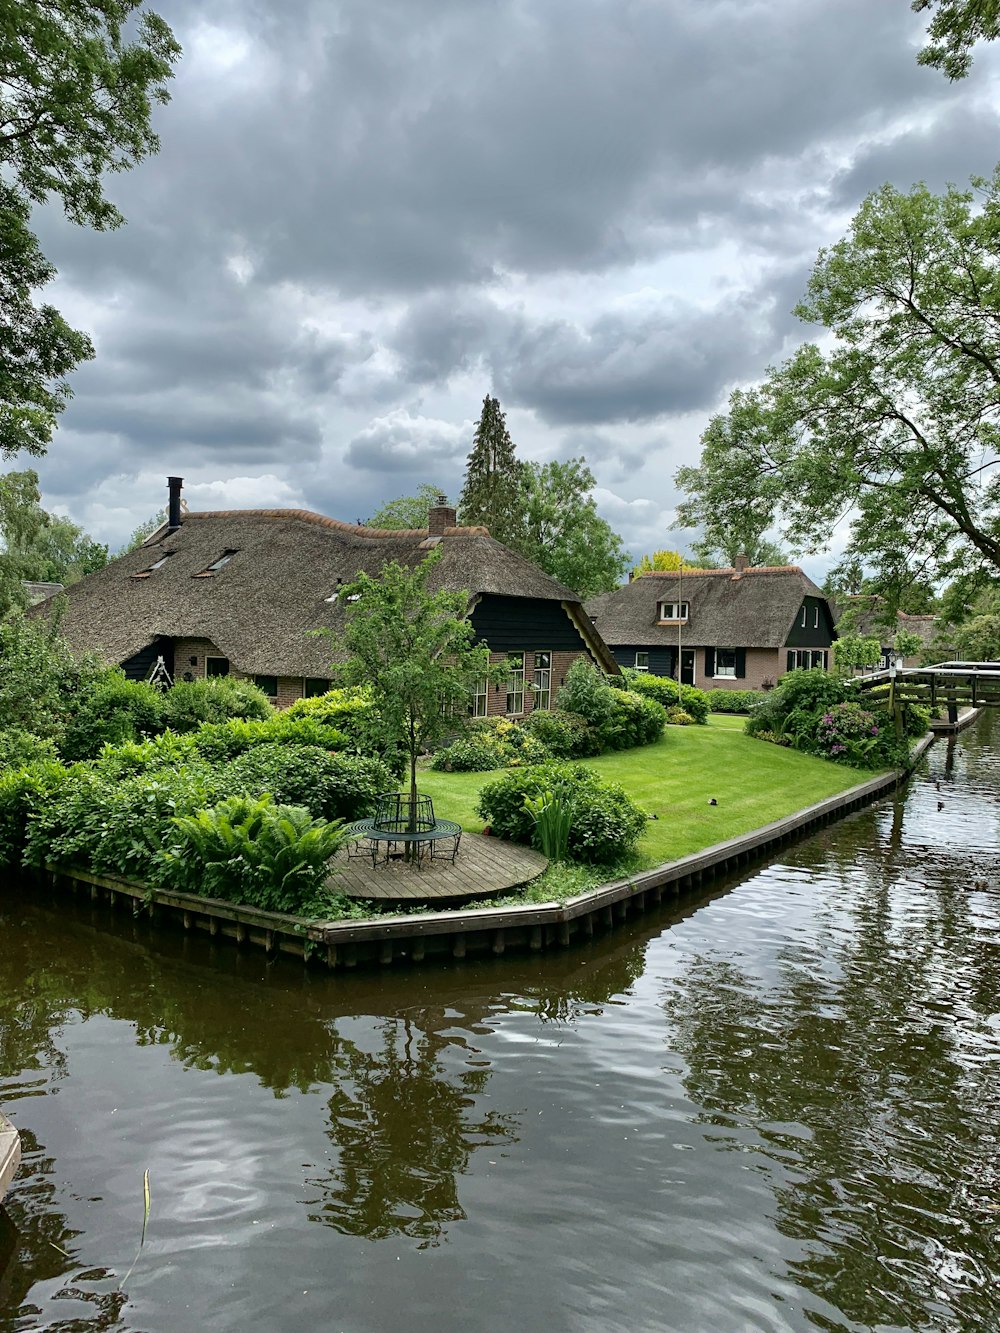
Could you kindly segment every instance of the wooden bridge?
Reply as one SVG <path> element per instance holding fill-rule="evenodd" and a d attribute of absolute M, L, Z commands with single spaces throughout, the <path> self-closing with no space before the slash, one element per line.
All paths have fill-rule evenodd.
<path fill-rule="evenodd" d="M 859 682 L 862 690 L 877 694 L 880 702 L 894 709 L 904 704 L 917 704 L 928 707 L 935 713 L 946 706 L 950 723 L 957 722 L 959 708 L 1000 706 L 1000 662 L 977 662 L 951 661 L 926 667 L 889 669 L 863 677 Z"/>

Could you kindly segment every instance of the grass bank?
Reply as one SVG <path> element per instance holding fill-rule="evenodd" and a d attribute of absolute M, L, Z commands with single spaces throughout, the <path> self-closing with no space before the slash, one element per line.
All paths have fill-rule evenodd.
<path fill-rule="evenodd" d="M 606 779 L 619 782 L 651 818 L 639 848 L 642 867 L 654 866 L 751 831 L 864 781 L 868 774 L 747 737 L 742 732 L 745 718 L 727 715 L 712 715 L 707 726 L 669 727 L 655 744 L 582 761 Z M 480 788 L 497 773 L 445 773 L 426 770 L 421 774 L 420 787 L 433 798 L 438 814 L 459 821 L 468 831 L 481 832 L 484 821 L 474 812 Z"/>

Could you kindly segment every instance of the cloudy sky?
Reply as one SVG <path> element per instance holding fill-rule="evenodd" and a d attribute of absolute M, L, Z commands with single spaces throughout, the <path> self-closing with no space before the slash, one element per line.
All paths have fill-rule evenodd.
<path fill-rule="evenodd" d="M 598 507 L 636 553 L 686 539 L 672 530 L 675 468 L 697 459 L 699 434 L 735 385 L 751 382 L 810 333 L 791 316 L 818 248 L 841 235 L 863 196 L 884 181 L 941 185 L 991 171 L 999 154 L 1000 51 L 984 49 L 964 84 L 915 65 L 923 25 L 905 0 L 243 0 L 171 0 L 155 4 L 185 48 L 168 106 L 156 112 L 162 152 L 110 185 L 129 226 L 103 236 L 71 227 L 52 209 L 36 216 L 42 247 L 61 271 L 49 297 L 95 340 L 98 358 L 73 375 L 74 395 L 41 472 L 45 503 L 115 546 L 164 502 L 166 473 L 182 474 L 191 508 L 301 505 L 353 521 L 427 480 L 456 498 L 484 393 L 498 395 L 520 455 L 541 460 L 585 454 L 598 480 Z"/>

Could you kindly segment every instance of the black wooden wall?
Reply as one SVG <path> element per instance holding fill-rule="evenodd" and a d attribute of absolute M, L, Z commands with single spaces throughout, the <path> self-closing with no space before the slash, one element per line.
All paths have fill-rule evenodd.
<path fill-rule="evenodd" d="M 580 651 L 586 649 L 586 644 L 576 627 L 559 602 L 553 600 L 483 595 L 470 617 L 478 642 L 486 642 L 493 652 L 520 651 Z"/>

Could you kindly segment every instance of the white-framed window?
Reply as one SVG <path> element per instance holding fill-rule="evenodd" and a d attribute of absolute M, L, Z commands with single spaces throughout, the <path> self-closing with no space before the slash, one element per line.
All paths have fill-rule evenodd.
<path fill-rule="evenodd" d="M 507 687 L 506 714 L 521 715 L 524 711 L 524 653 L 510 653 L 507 662 L 509 673 Z"/>
<path fill-rule="evenodd" d="M 533 675 L 534 709 L 549 709 L 551 702 L 551 653 L 547 651 L 542 651 L 534 653 L 534 671 Z"/>
<path fill-rule="evenodd" d="M 649 668 L 649 651 L 636 650 L 635 657 L 634 668 L 638 671 L 648 672 Z"/>
<path fill-rule="evenodd" d="M 659 602 L 659 621 L 664 622 L 681 622 L 689 620 L 689 602 L 684 601 L 680 602 Z"/>
<path fill-rule="evenodd" d="M 476 681 L 470 701 L 469 711 L 472 717 L 487 717 L 489 678 L 484 675 Z"/>
<path fill-rule="evenodd" d="M 736 678 L 736 650 L 718 648 L 715 655 L 715 677 Z"/>
<path fill-rule="evenodd" d="M 820 612 L 818 604 L 814 609 L 813 628 L 819 628 L 819 622 Z"/>
<path fill-rule="evenodd" d="M 787 655 L 787 669 L 827 669 L 828 661 L 828 654 L 826 650 L 804 649 L 789 649 Z"/>
<path fill-rule="evenodd" d="M 230 675 L 230 663 L 228 658 L 221 656 L 207 656 L 205 660 L 206 664 L 206 676 L 210 678 L 217 677 L 224 677 Z"/>
<path fill-rule="evenodd" d="M 802 628 L 806 627 L 807 621 L 807 608 L 805 604 L 803 604 L 801 609 L 800 618 L 800 624 Z"/>

